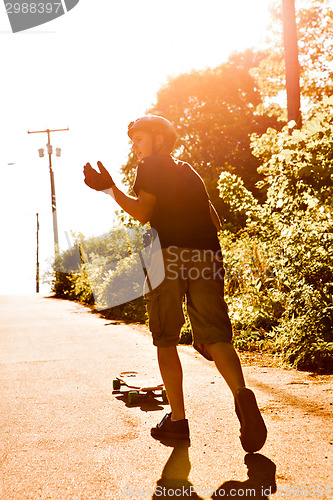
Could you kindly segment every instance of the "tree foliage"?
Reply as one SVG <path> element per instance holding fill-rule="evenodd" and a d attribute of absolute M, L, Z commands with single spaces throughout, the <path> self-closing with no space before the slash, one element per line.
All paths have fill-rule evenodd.
<path fill-rule="evenodd" d="M 138 272 L 138 259 L 131 257 L 137 248 L 142 247 L 142 235 L 145 229 L 140 225 L 136 225 L 131 232 L 131 222 L 127 222 L 127 231 L 123 225 L 101 236 L 86 238 L 80 233 L 72 235 L 75 239 L 75 245 L 58 256 L 54 264 L 52 290 L 57 297 L 72 300 L 78 300 L 84 303 L 92 305 L 97 304 L 99 310 L 104 310 L 105 317 L 141 322 L 145 321 L 145 307 L 143 298 L 141 297 L 143 284 L 141 278 L 142 273 Z M 140 298 L 128 302 L 128 296 L 133 294 Z M 111 308 L 110 304 L 120 304 Z M 121 213 L 117 218 L 122 219 Z M 128 286 L 134 287 L 129 290 Z"/>
<path fill-rule="evenodd" d="M 333 132 L 332 99 L 325 98 L 322 105 L 304 125 L 301 131 L 296 130 L 290 135 L 288 127 L 279 133 L 271 129 L 259 139 L 257 135 L 253 134 L 253 151 L 256 156 L 262 158 L 263 162 L 259 170 L 265 177 L 258 186 L 267 188 L 269 210 L 281 212 L 286 220 L 291 221 L 298 210 L 303 210 L 330 207 L 333 201 L 333 172 L 332 168 L 333 152 Z"/>
<path fill-rule="evenodd" d="M 253 135 L 252 144 L 254 153 L 263 160 L 260 170 L 266 177 L 261 184 L 267 187 L 267 201 L 259 206 L 257 202 L 251 203 L 251 195 L 241 183 L 231 184 L 223 173 L 220 178 L 220 188 L 225 200 L 236 210 L 246 211 L 248 218 L 247 225 L 241 236 L 229 248 L 226 257 L 232 279 L 226 287 L 231 303 L 231 309 L 236 326 L 242 329 L 249 328 L 258 332 L 258 328 L 264 328 L 269 334 L 263 336 L 277 352 L 281 353 L 286 362 L 300 369 L 329 372 L 333 369 L 333 164 L 333 99 L 326 98 L 323 104 L 304 125 L 302 131 L 296 130 L 290 135 L 288 126 L 279 133 L 271 129 L 261 137 Z M 237 267 L 231 256 L 241 253 L 241 268 Z M 249 275 L 244 287 L 239 276 L 244 274 Z M 242 241 L 248 241 L 244 248 L 240 253 Z M 261 255 L 258 261 L 258 247 Z"/>

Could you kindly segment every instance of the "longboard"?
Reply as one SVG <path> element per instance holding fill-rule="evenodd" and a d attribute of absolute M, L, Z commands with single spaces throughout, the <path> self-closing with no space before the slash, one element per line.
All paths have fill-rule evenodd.
<path fill-rule="evenodd" d="M 162 397 L 163 402 L 167 403 L 168 401 L 165 389 L 163 383 L 159 383 L 155 380 L 146 376 L 141 376 L 138 372 L 132 371 L 124 371 L 119 374 L 113 381 L 113 391 L 120 391 L 122 386 L 128 387 L 127 395 L 127 399 L 130 404 L 137 402 L 140 395 L 148 396 L 153 397 L 158 396 Z"/>

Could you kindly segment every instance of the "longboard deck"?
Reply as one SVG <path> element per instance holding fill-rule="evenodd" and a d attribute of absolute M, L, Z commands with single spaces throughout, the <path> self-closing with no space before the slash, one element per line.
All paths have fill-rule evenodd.
<path fill-rule="evenodd" d="M 151 378 L 146 376 L 142 376 L 137 372 L 132 371 L 130 372 L 121 372 L 113 381 L 113 390 L 119 393 L 123 393 L 125 392 L 120 390 L 123 385 L 127 388 L 127 400 L 129 404 L 137 403 L 139 396 L 146 397 L 161 397 L 163 402 L 168 404 L 168 400 L 164 384 L 156 381 Z"/>
<path fill-rule="evenodd" d="M 133 371 L 126 372 L 121 372 L 116 378 L 122 383 L 128 387 L 128 388 L 140 391 L 146 392 L 158 390 L 162 390 L 164 386 L 164 383 L 159 383 L 155 380 L 153 378 L 142 376 L 137 372 Z"/>

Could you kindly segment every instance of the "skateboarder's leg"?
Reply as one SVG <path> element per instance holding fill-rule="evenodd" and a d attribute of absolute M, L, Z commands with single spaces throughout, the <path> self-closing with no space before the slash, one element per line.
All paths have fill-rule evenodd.
<path fill-rule="evenodd" d="M 237 390 L 245 386 L 242 370 L 238 356 L 232 344 L 232 327 L 228 312 L 228 308 L 224 298 L 224 282 L 223 278 L 224 272 L 222 263 L 217 261 L 206 262 L 207 266 L 204 274 L 202 273 L 198 279 L 190 280 L 187 292 L 187 308 L 191 323 L 193 335 L 193 345 L 208 359 L 213 359 L 219 371 L 235 396 Z M 222 271 L 220 275 L 217 271 Z"/>
<path fill-rule="evenodd" d="M 255 395 L 250 389 L 246 388 L 240 362 L 237 353 L 232 344 L 220 342 L 209 344 L 203 345 L 213 359 L 218 369 L 230 388 L 234 396 L 235 402 L 235 409 L 241 425 L 240 434 L 241 442 L 244 450 L 248 452 L 255 452 L 260 450 L 266 441 L 267 430 L 256 401 Z"/>
<path fill-rule="evenodd" d="M 209 352 L 213 359 L 218 370 L 225 380 L 234 395 L 235 396 L 238 389 L 245 387 L 244 377 L 238 355 L 232 344 L 224 342 L 216 342 L 218 343 L 204 344 L 205 349 Z"/>
<path fill-rule="evenodd" d="M 173 420 L 180 420 L 185 418 L 185 412 L 183 392 L 183 376 L 182 369 L 176 345 L 171 347 L 157 347 L 158 362 L 161 374 L 166 390 L 171 409 Z"/>

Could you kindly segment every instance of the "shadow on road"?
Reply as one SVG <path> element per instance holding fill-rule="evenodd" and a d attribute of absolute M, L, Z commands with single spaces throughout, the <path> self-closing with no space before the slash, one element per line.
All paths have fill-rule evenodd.
<path fill-rule="evenodd" d="M 274 463 L 266 457 L 260 454 L 246 454 L 244 461 L 248 469 L 248 479 L 244 481 L 231 480 L 224 482 L 218 489 L 197 487 L 188 480 L 191 468 L 187 443 L 175 446 L 162 472 L 161 478 L 157 482 L 152 499 L 163 498 L 179 498 L 183 499 L 188 498 L 202 500 L 201 494 L 205 496 L 210 495 L 212 499 L 224 498 L 231 497 L 235 499 L 246 498 L 268 500 L 270 495 L 276 492 L 276 483 L 275 479 L 276 467 Z"/>
<path fill-rule="evenodd" d="M 230 480 L 225 482 L 216 490 L 212 496 L 213 500 L 224 496 L 237 499 L 249 497 L 255 499 L 268 499 L 270 495 L 276 492 L 276 483 L 275 479 L 276 467 L 272 461 L 266 457 L 260 454 L 246 454 L 244 461 L 248 469 L 248 479 L 245 481 Z"/>
<path fill-rule="evenodd" d="M 202 500 L 202 498 L 197 494 L 195 486 L 187 480 L 188 479 L 191 467 L 189 456 L 189 444 L 185 443 L 181 443 L 174 447 L 173 450 L 168 460 L 163 469 L 161 478 L 157 482 L 155 489 L 155 492 L 152 498 L 154 500 L 158 498 L 189 498 Z"/>
<path fill-rule="evenodd" d="M 140 395 L 137 401 L 130 403 L 129 404 L 128 399 L 127 392 L 121 391 L 113 391 L 112 394 L 117 394 L 116 399 L 123 401 L 128 408 L 139 407 L 142 411 L 147 412 L 154 411 L 163 410 L 165 405 L 168 405 L 168 403 L 163 403 L 160 399 L 146 395 Z"/>

